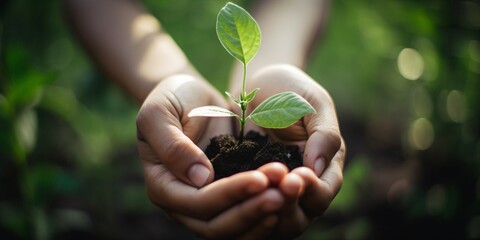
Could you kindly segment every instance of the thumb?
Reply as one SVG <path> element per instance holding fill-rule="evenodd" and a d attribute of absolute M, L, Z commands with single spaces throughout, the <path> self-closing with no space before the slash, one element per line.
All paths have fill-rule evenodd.
<path fill-rule="evenodd" d="M 341 146 L 342 141 L 340 135 L 337 131 L 331 130 L 326 130 L 322 129 L 314 132 L 308 139 L 305 147 L 304 156 L 304 165 L 315 171 L 315 174 L 319 177 L 335 155 L 339 150 Z"/>
<path fill-rule="evenodd" d="M 184 110 L 182 104 L 175 95 L 174 92 L 182 96 L 187 95 L 189 89 L 185 89 L 199 81 L 193 81 L 184 76 L 176 76 L 165 80 L 154 89 L 142 106 L 137 116 L 137 129 L 138 147 L 141 157 L 144 162 L 156 165 L 161 164 L 177 178 L 192 186 L 201 187 L 213 180 L 213 168 L 207 157 L 199 147 L 184 132 L 188 127 L 180 122 Z M 196 131 L 202 130 L 196 128 L 192 130 L 190 126 L 189 131 L 195 139 Z M 190 122 L 189 126 L 197 124 L 197 122 Z M 197 99 L 197 101 L 203 102 L 205 99 Z"/>
<path fill-rule="evenodd" d="M 158 164 L 162 164 L 176 177 L 192 186 L 201 187 L 213 180 L 213 168 L 210 162 L 202 150 L 178 128 L 171 125 L 159 124 L 155 127 L 146 127 L 145 121 L 140 116 L 137 120 L 138 138 L 138 149 L 142 160 L 154 165 Z M 144 135 L 142 129 L 149 129 L 149 133 Z"/>

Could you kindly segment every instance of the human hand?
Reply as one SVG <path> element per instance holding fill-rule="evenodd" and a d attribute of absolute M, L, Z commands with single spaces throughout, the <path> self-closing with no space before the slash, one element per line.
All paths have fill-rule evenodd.
<path fill-rule="evenodd" d="M 278 189 L 268 189 L 268 178 L 262 173 L 258 171 L 250 171 L 220 180 L 202 187 L 213 180 L 213 173 L 212 166 L 200 147 L 206 146 L 210 138 L 216 135 L 231 133 L 231 123 L 229 119 L 221 118 L 190 118 L 186 115 L 193 108 L 205 105 L 226 106 L 225 100 L 215 89 L 206 83 L 188 75 L 175 75 L 164 80 L 152 91 L 145 101 L 137 117 L 138 147 L 143 166 L 147 192 L 151 201 L 163 208 L 169 215 L 185 225 L 197 234 L 207 238 L 263 238 L 272 230 L 278 219 L 274 213 L 283 205 L 284 198 Z"/>
<path fill-rule="evenodd" d="M 270 96 L 280 92 L 289 91 L 295 92 L 302 96 L 313 106 L 317 113 L 308 115 L 293 125 L 285 129 L 265 129 L 249 124 L 247 128 L 265 133 L 272 139 L 286 143 L 298 145 L 303 153 L 303 167 L 295 169 L 290 172 L 279 164 L 268 164 L 258 169 L 269 178 L 270 182 L 275 183 L 284 196 L 286 204 L 280 212 L 279 222 L 275 231 L 276 237 L 290 238 L 298 235 L 309 225 L 314 218 L 322 214 L 329 205 L 341 187 L 343 176 L 342 174 L 346 148 L 340 133 L 333 103 L 327 92 L 317 83 L 300 70 L 294 67 L 286 65 L 276 65 L 262 70 L 251 79 L 247 85 L 251 88 L 260 88 L 255 98 L 249 106 L 253 109 Z"/>

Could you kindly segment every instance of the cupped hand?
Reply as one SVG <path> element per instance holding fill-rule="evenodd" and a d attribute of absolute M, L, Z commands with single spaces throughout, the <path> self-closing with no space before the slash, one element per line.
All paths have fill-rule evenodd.
<path fill-rule="evenodd" d="M 211 86 L 205 82 L 188 75 L 176 75 L 163 80 L 149 95 L 142 106 L 137 117 L 138 149 L 143 165 L 147 193 L 152 202 L 164 209 L 168 214 L 182 223 L 199 235 L 208 238 L 263 238 L 269 234 L 279 219 L 274 213 L 283 206 L 284 198 L 278 189 L 267 189 L 269 184 L 268 177 L 260 171 L 252 171 L 243 173 L 211 183 L 214 174 L 211 164 L 201 149 L 207 145 L 211 137 L 221 134 L 230 134 L 232 129 L 230 119 L 222 118 L 190 118 L 186 115 L 191 109 L 206 105 L 227 106 L 224 98 Z"/>
<path fill-rule="evenodd" d="M 341 186 L 343 177 L 343 170 L 346 148 L 340 132 L 333 102 L 328 93 L 317 83 L 302 71 L 295 67 L 287 65 L 274 65 L 261 70 L 247 83 L 248 90 L 255 88 L 260 88 L 255 98 L 248 107 L 250 111 L 270 96 L 280 92 L 291 91 L 295 92 L 303 97 L 313 106 L 317 113 L 308 115 L 288 128 L 282 129 L 263 129 L 249 124 L 247 128 L 263 132 L 271 138 L 285 143 L 298 145 L 303 153 L 303 167 L 295 169 L 290 172 L 276 165 L 265 165 L 259 169 L 272 181 L 277 181 L 278 188 L 285 195 L 286 203 L 281 212 L 278 225 L 276 229 L 277 237 L 290 238 L 298 235 L 308 226 L 313 219 L 324 212 L 338 192 Z"/>
<path fill-rule="evenodd" d="M 206 105 L 226 106 L 225 100 L 211 85 L 190 75 L 173 75 L 158 84 L 145 100 L 137 116 L 137 128 L 138 146 L 142 160 L 157 164 L 163 164 L 171 172 L 181 180 L 193 186 L 200 187 L 213 180 L 213 168 L 201 148 L 205 148 L 211 137 L 221 134 L 231 134 L 231 124 L 228 118 L 190 118 L 186 115 L 194 108 Z"/>

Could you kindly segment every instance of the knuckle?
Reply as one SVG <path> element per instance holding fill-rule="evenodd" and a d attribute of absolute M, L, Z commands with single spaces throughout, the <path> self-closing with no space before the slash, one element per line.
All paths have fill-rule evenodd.
<path fill-rule="evenodd" d="M 147 128 L 150 123 L 151 115 L 152 112 L 155 112 L 155 105 L 152 104 L 146 101 L 142 106 L 139 111 L 136 117 L 137 139 L 142 140 L 143 138 L 142 134 L 143 132 L 142 128 L 143 129 Z"/>
<path fill-rule="evenodd" d="M 336 153 L 339 149 L 340 150 L 342 143 L 342 138 L 338 130 L 336 129 L 329 129 L 327 130 L 322 130 L 322 133 L 324 137 L 330 144 L 332 148 Z"/>
<path fill-rule="evenodd" d="M 343 183 L 343 175 L 340 171 L 336 172 L 332 172 L 323 180 L 330 186 L 328 186 L 326 194 L 328 200 L 331 201 L 333 200 L 340 190 Z"/>
<path fill-rule="evenodd" d="M 137 114 L 136 121 L 136 126 L 137 136 L 137 140 L 144 141 L 144 138 L 142 134 L 141 126 L 144 124 L 145 120 L 145 114 L 141 111 Z"/>
<path fill-rule="evenodd" d="M 337 195 L 341 188 L 343 184 L 343 174 L 340 172 L 334 176 L 335 178 L 335 180 L 334 180 L 336 184 L 331 190 L 331 196 L 332 200 Z"/>
<path fill-rule="evenodd" d="M 183 156 L 188 148 L 188 143 L 181 138 L 172 138 L 170 139 L 165 141 L 165 149 L 164 154 L 166 155 L 161 158 L 164 160 L 171 160 L 175 161 L 178 156 Z"/>
<path fill-rule="evenodd" d="M 142 162 L 146 162 L 156 164 L 162 163 L 161 162 L 159 158 L 155 153 L 152 148 L 146 141 L 142 139 L 138 139 L 137 148 L 139 158 Z"/>

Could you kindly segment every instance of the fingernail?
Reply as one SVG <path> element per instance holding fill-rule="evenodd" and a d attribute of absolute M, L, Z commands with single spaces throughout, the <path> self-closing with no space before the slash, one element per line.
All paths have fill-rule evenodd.
<path fill-rule="evenodd" d="M 188 172 L 188 176 L 190 180 L 194 185 L 198 187 L 202 187 L 204 185 L 208 178 L 210 174 L 210 172 L 208 168 L 201 164 L 195 164 L 190 168 Z"/>
<path fill-rule="evenodd" d="M 325 162 L 326 162 L 325 158 L 321 157 L 322 158 L 317 159 L 314 164 L 314 171 L 318 178 L 321 175 L 325 167 Z"/>
<path fill-rule="evenodd" d="M 268 181 L 263 173 L 257 172 L 253 172 L 254 175 L 255 173 L 255 177 L 252 177 L 252 183 L 247 186 L 246 188 L 246 192 L 249 194 L 254 194 L 258 193 L 268 187 Z"/>

